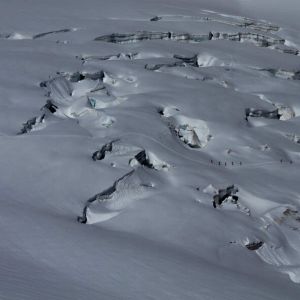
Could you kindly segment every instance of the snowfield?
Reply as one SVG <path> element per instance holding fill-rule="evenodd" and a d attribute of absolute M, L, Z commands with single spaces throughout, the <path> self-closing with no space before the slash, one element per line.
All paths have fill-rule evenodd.
<path fill-rule="evenodd" d="M 298 13 L 300 6 L 297 1 L 247 0 L 161 0 L 61 1 L 12 0 L 0 2 L 0 188 L 1 192 L 0 227 L 0 300 L 102 299 L 205 300 L 299 299 L 300 293 L 300 41 Z"/>

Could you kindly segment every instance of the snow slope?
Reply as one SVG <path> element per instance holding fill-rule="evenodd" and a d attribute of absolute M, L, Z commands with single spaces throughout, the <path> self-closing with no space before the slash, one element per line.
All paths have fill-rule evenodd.
<path fill-rule="evenodd" d="M 0 171 L 1 208 L 0 213 L 0 299 L 28 300 L 43 299 L 247 299 L 298 299 L 300 292 L 300 188 L 299 184 L 300 142 L 299 118 L 300 64 L 299 56 L 300 40 L 296 11 L 300 4 L 290 0 L 283 7 L 275 1 L 210 1 L 182 0 L 145 1 L 129 0 L 95 1 L 65 1 L 11 0 L 0 4 Z"/>

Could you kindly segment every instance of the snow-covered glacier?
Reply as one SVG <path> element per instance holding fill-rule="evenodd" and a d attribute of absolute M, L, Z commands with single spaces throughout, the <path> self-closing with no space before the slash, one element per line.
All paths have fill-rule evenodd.
<path fill-rule="evenodd" d="M 296 300 L 300 294 L 300 42 L 299 3 L 295 0 L 227 0 L 88 0 L 84 1 L 72 0 L 1 0 L 0 7 L 0 187 L 1 194 L 0 225 L 0 300 L 102 299 L 203 300 L 228 299 Z"/>

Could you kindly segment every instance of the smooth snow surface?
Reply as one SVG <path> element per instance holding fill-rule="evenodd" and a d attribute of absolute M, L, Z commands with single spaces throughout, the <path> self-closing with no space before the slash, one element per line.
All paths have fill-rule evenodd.
<path fill-rule="evenodd" d="M 12 0 L 0 2 L 0 171 L 1 208 L 0 213 L 0 300 L 98 299 L 205 300 L 299 299 L 300 295 L 300 65 L 299 2 L 294 0 L 235 0 L 88 0 L 84 1 L 70 0 Z"/>

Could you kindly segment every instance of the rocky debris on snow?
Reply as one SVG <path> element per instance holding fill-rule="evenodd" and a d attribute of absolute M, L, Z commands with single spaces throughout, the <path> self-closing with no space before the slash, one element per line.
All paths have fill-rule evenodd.
<path fill-rule="evenodd" d="M 139 31 L 134 33 L 115 33 L 108 35 L 106 35 L 95 38 L 95 41 L 100 41 L 112 43 L 131 43 L 150 40 L 168 40 L 181 41 L 200 42 L 204 41 L 211 40 L 212 36 L 212 33 L 204 34 L 200 34 L 198 35 L 186 33 L 161 32 Z"/>

